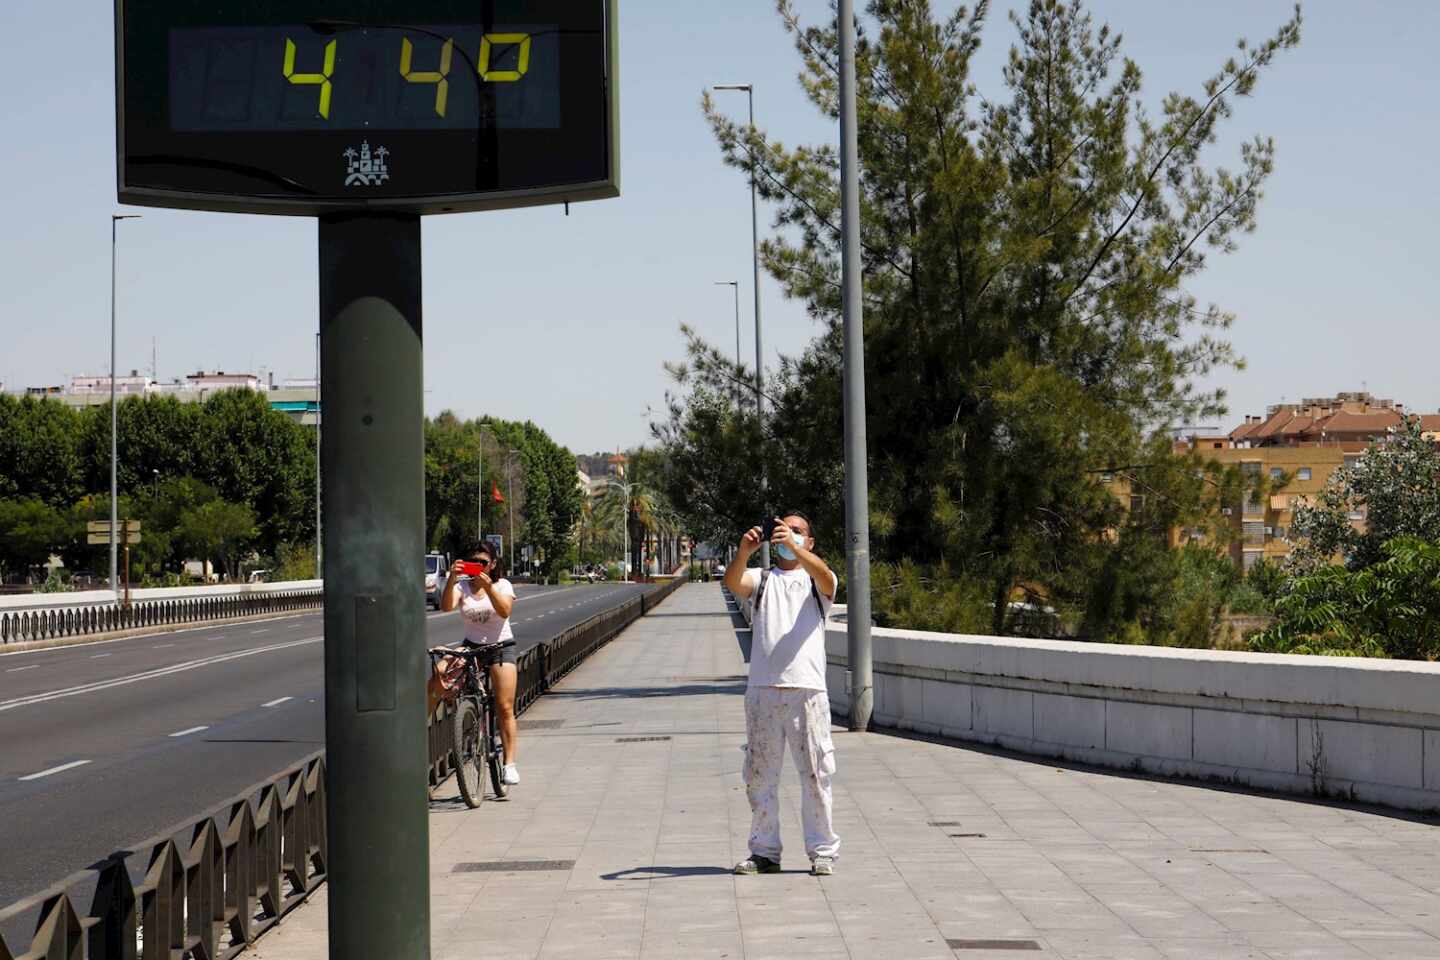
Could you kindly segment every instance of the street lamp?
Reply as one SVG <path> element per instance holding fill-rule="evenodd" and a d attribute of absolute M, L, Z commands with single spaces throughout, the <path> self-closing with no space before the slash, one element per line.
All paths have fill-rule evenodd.
<path fill-rule="evenodd" d="M 604 483 L 608 486 L 623 489 L 625 496 L 625 507 L 622 522 L 622 528 L 624 536 L 624 552 L 622 558 L 622 582 L 628 582 L 629 566 L 629 545 L 628 526 L 630 511 L 630 498 L 633 490 L 641 487 L 640 483 L 627 483 L 618 481 L 614 479 L 607 479 Z"/>
<path fill-rule="evenodd" d="M 140 219 L 140 215 L 112 215 L 111 351 L 110 356 L 111 456 L 111 498 L 109 548 L 110 570 L 110 588 L 112 592 L 118 591 L 118 543 L 117 538 L 118 516 L 118 455 L 117 432 L 118 421 L 116 387 L 116 269 L 117 227 L 119 220 Z"/>
<path fill-rule="evenodd" d="M 752 211 L 752 262 L 754 297 L 756 354 L 755 391 L 757 420 L 763 431 L 764 415 L 763 392 L 763 365 L 758 227 L 758 211 L 757 188 L 755 171 L 758 167 L 758 160 L 751 156 L 750 188 Z M 748 83 L 714 85 L 715 91 L 742 91 L 747 94 L 749 113 L 749 130 L 752 136 L 755 132 L 753 85 Z M 762 502 L 767 498 L 768 484 L 764 462 L 762 458 L 760 472 Z M 770 564 L 768 544 L 761 544 L 761 568 L 768 568 Z"/>
<path fill-rule="evenodd" d="M 741 351 L 739 307 L 739 294 L 737 281 L 714 281 L 714 285 L 727 285 L 732 287 L 734 292 L 735 312 L 736 350 L 737 368 L 742 364 Z"/>

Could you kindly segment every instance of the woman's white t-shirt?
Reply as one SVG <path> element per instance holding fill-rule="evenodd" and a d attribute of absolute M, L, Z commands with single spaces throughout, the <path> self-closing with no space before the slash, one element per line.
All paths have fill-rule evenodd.
<path fill-rule="evenodd" d="M 459 609 L 465 624 L 465 640 L 472 644 L 482 646 L 495 644 L 514 638 L 509 618 L 501 618 L 496 611 L 488 595 L 469 580 L 463 578 L 458 584 L 460 602 Z M 513 601 L 516 595 L 513 587 L 507 578 L 493 582 L 493 588 L 497 595 L 509 597 Z"/>

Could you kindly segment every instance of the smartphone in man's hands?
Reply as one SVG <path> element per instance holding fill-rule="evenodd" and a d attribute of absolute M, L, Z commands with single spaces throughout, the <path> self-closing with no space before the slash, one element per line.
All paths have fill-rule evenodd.
<path fill-rule="evenodd" d="M 759 526 L 761 527 L 761 543 L 766 544 L 771 543 L 775 531 L 780 522 L 777 518 L 771 518 L 763 521 Z"/>

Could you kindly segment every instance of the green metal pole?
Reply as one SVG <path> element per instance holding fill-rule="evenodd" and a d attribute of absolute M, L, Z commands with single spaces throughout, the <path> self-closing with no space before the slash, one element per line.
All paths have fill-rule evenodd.
<path fill-rule="evenodd" d="M 328 850 L 330 957 L 383 957 L 389 960 L 429 960 L 430 950 L 424 604 L 420 576 L 424 556 L 423 391 L 421 305 L 421 230 L 418 216 L 323 217 L 319 223 L 321 341 L 325 430 L 322 438 Z"/>

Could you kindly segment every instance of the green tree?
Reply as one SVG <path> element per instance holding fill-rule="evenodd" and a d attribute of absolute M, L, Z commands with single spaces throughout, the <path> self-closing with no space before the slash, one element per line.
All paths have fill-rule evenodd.
<path fill-rule="evenodd" d="M 1380 561 L 1358 570 L 1327 564 L 1291 581 L 1287 590 L 1276 602 L 1277 623 L 1251 640 L 1252 648 L 1263 652 L 1385 657 L 1433 661 L 1440 657 L 1440 543 L 1403 535 L 1382 545 Z"/>
<path fill-rule="evenodd" d="M 47 562 L 51 554 L 60 549 L 66 537 L 66 519 L 59 510 L 37 497 L 0 500 L 0 582 L 27 577 L 33 569 Z"/>
<path fill-rule="evenodd" d="M 990 6 L 985 2 L 938 20 L 925 0 L 875 0 L 857 54 L 872 550 L 879 560 L 922 567 L 921 584 L 940 573 L 979 586 L 991 632 L 1006 633 L 1014 596 L 1033 593 L 1081 618 L 1097 639 L 1140 625 L 1180 574 L 1163 543 L 1170 529 L 1207 522 L 1215 478 L 1194 463 L 1174 460 L 1156 427 L 1221 413 L 1224 395 L 1195 387 L 1209 371 L 1239 363 L 1221 334 L 1233 318 L 1217 306 L 1201 307 L 1185 289 L 1214 251 L 1229 252 L 1252 227 L 1274 149 L 1265 137 L 1243 143 L 1235 170 L 1213 167 L 1204 158 L 1239 96 L 1249 96 L 1278 53 L 1299 41 L 1299 13 L 1261 45 L 1245 43 L 1191 94 L 1171 93 L 1155 118 L 1143 108 L 1140 66 L 1123 56 L 1119 35 L 1095 25 L 1080 3 L 1036 0 L 1012 19 L 1017 34 L 996 96 L 983 97 L 970 69 Z M 777 210 L 777 233 L 762 246 L 766 268 L 824 327 L 805 353 L 765 378 L 775 411 L 763 426 L 728 402 L 731 386 L 754 378 L 693 337 L 659 436 L 678 472 L 669 488 L 695 528 L 729 541 L 762 508 L 756 484 L 763 461 L 774 495 L 813 506 L 821 544 L 841 542 L 840 268 L 837 155 L 832 145 L 786 147 L 717 113 L 707 96 L 703 105 L 726 162 L 753 176 Z M 836 26 L 806 27 L 782 0 L 777 4 L 803 63 L 802 85 L 822 115 L 837 117 Z M 1126 512 L 1096 478 L 1126 470 L 1147 487 L 1143 510 Z"/>
<path fill-rule="evenodd" d="M 38 498 L 55 507 L 68 506 L 85 488 L 79 437 L 79 417 L 75 411 L 55 400 L 29 398 L 18 399 L 0 393 L 0 497 Z"/>
<path fill-rule="evenodd" d="M 238 579 L 242 558 L 259 534 L 258 522 L 254 511 L 247 505 L 215 499 L 185 510 L 180 517 L 176 535 L 185 548 L 197 557 L 212 561 L 232 580 Z"/>
<path fill-rule="evenodd" d="M 1312 573 L 1339 557 L 1352 569 L 1363 569 L 1386 559 L 1386 545 L 1396 538 L 1410 536 L 1431 542 L 1440 541 L 1440 449 L 1424 436 L 1419 421 L 1413 418 L 1384 441 L 1368 448 L 1355 464 L 1335 471 L 1314 504 L 1296 508 L 1290 536 L 1299 543 L 1287 559 L 1287 571 L 1293 575 Z M 1352 522 L 1352 516 L 1363 516 L 1363 525 Z"/>

